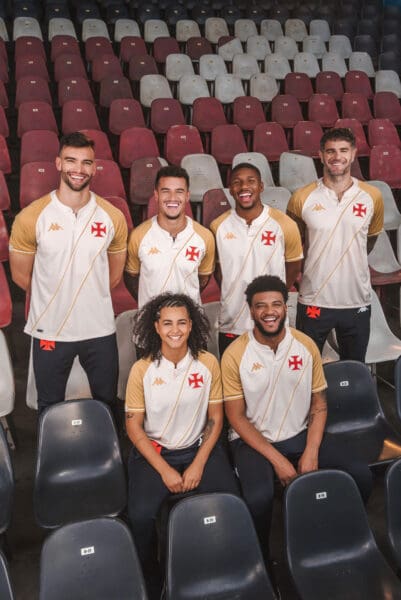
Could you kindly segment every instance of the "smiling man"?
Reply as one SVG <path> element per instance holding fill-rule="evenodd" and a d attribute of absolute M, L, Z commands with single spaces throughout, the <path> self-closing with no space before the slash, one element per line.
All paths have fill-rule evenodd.
<path fill-rule="evenodd" d="M 325 394 L 326 384 L 320 354 L 315 344 L 308 336 L 286 325 L 288 291 L 283 281 L 274 276 L 260 276 L 251 282 L 246 289 L 246 298 L 254 324 L 253 330 L 243 334 L 228 347 L 223 356 L 221 364 L 225 410 L 231 428 L 229 433 L 230 447 L 244 497 L 254 520 L 264 554 L 268 556 L 268 539 L 271 520 L 275 475 L 284 487 L 297 475 L 323 468 L 338 468 L 349 472 L 354 478 L 365 501 L 370 496 L 372 477 L 368 466 L 349 454 L 346 449 L 336 443 L 334 436 L 324 432 L 327 414 Z"/>
<path fill-rule="evenodd" d="M 132 231 L 128 245 L 128 256 L 124 278 L 126 286 L 141 307 L 154 296 L 167 291 L 188 294 L 195 302 L 200 303 L 200 293 L 206 286 L 214 269 L 215 253 L 215 245 L 213 236 L 210 231 L 186 216 L 186 205 L 189 201 L 189 177 L 184 169 L 174 166 L 167 166 L 160 169 L 157 175 L 155 185 L 155 194 L 158 210 L 157 215 L 143 223 Z"/>
<path fill-rule="evenodd" d="M 75 356 L 79 356 L 80 362 L 87 374 L 93 397 L 113 405 L 116 398 L 118 363 L 114 317 L 110 291 L 121 279 L 126 257 L 127 227 L 123 214 L 105 200 L 90 192 L 89 185 L 96 172 L 94 142 L 81 133 L 76 132 L 62 138 L 55 166 L 60 173 L 60 183 L 58 189 L 32 203 L 18 214 L 13 225 L 10 241 L 10 266 L 14 282 L 30 295 L 30 307 L 25 332 L 33 337 L 32 353 L 39 411 L 54 403 L 64 400 L 66 385 Z"/>
<path fill-rule="evenodd" d="M 322 137 L 320 147 L 320 158 L 323 164 L 323 178 L 295 192 L 289 202 L 287 212 L 297 222 L 305 244 L 305 264 L 300 289 L 297 313 L 297 327 L 313 338 L 321 352 L 330 330 L 335 329 L 341 359 L 352 359 L 364 362 L 370 331 L 370 316 L 371 288 L 367 255 L 373 247 L 377 237 L 383 228 L 383 201 L 380 191 L 375 187 L 351 177 L 351 166 L 356 154 L 355 137 L 350 129 L 338 128 L 327 131 Z"/>
<path fill-rule="evenodd" d="M 236 337 L 252 327 L 252 323 L 244 292 L 249 282 L 257 276 L 263 274 L 277 275 L 287 283 L 289 290 L 301 269 L 302 249 L 301 239 L 295 222 L 280 211 L 276 209 L 262 204 L 261 197 L 263 186 L 259 169 L 248 163 L 240 163 L 231 171 L 230 192 L 235 201 L 235 208 L 226 212 L 211 223 L 211 230 L 215 233 L 218 255 L 218 261 L 215 274 L 216 279 L 221 286 L 221 307 L 219 323 L 219 347 L 221 356 L 225 349 Z"/>

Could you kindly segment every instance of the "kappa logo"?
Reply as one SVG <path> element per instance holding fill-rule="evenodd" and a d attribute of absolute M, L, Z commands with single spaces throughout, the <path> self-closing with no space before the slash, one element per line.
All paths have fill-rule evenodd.
<path fill-rule="evenodd" d="M 322 204 L 318 203 L 316 203 L 312 208 L 313 211 L 319 211 L 326 210 L 324 206 Z"/>
<path fill-rule="evenodd" d="M 165 384 L 165 381 L 160 377 L 156 377 L 152 385 L 160 386 Z"/>
<path fill-rule="evenodd" d="M 56 231 L 63 230 L 63 227 L 57 223 L 51 223 L 49 227 L 48 231 Z"/>
<path fill-rule="evenodd" d="M 303 362 L 302 358 L 298 355 L 293 355 L 289 358 L 288 363 L 288 365 L 290 369 L 294 371 L 299 370 L 300 370 L 303 364 Z"/>
<path fill-rule="evenodd" d="M 202 375 L 198 373 L 192 373 L 188 378 L 188 382 L 190 386 L 194 389 L 200 388 L 203 387 L 204 383 L 203 375 Z"/>
<path fill-rule="evenodd" d="M 155 255 L 160 253 L 160 250 L 156 247 L 151 247 L 148 252 L 148 255 Z"/>
<path fill-rule="evenodd" d="M 95 237 L 104 237 L 106 234 L 106 226 L 101 222 L 94 222 L 91 226 L 91 232 L 94 236 Z"/>
<path fill-rule="evenodd" d="M 232 232 L 227 232 L 225 236 L 224 235 L 224 239 L 230 240 L 237 239 L 234 233 Z"/>
<path fill-rule="evenodd" d="M 259 370 L 263 368 L 263 365 L 261 363 L 257 362 L 255 362 L 252 367 L 251 370 L 251 372 L 254 372 Z"/>
<path fill-rule="evenodd" d="M 366 306 L 362 306 L 364 307 L 360 307 L 357 311 L 357 314 L 364 313 L 364 312 L 368 311 L 368 307 Z"/>

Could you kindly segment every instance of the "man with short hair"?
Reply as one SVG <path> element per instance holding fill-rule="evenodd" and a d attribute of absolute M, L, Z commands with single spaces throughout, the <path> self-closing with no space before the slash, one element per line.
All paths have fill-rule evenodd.
<path fill-rule="evenodd" d="M 183 169 L 176 166 L 161 167 L 157 175 L 155 185 L 155 194 L 158 210 L 157 215 L 141 224 L 131 232 L 128 244 L 128 257 L 124 277 L 126 287 L 137 301 L 140 308 L 153 297 L 167 291 L 187 294 L 197 303 L 201 302 L 200 293 L 206 286 L 214 269 L 215 253 L 215 243 L 211 232 L 186 215 L 186 205 L 190 198 L 188 173 Z"/>
<path fill-rule="evenodd" d="M 232 169 L 230 181 L 230 192 L 235 201 L 235 208 L 226 212 L 211 223 L 211 229 L 215 235 L 218 254 L 218 262 L 215 275 L 216 279 L 221 286 L 221 309 L 219 323 L 219 347 L 221 356 L 225 349 L 236 337 L 252 327 L 252 323 L 244 294 L 247 285 L 256 275 L 267 274 L 277 275 L 286 281 L 289 290 L 296 279 L 301 267 L 301 260 L 303 256 L 301 240 L 296 223 L 279 210 L 262 204 L 261 197 L 263 186 L 259 169 L 255 166 L 248 163 L 240 163 Z"/>
<path fill-rule="evenodd" d="M 305 243 L 305 265 L 300 287 L 297 312 L 297 328 L 313 338 L 321 352 L 330 330 L 335 329 L 341 359 L 365 360 L 370 331 L 371 287 L 367 255 L 373 247 L 378 234 L 382 231 L 384 207 L 380 190 L 351 176 L 351 167 L 356 155 L 355 137 L 350 129 L 336 128 L 325 132 L 321 140 L 320 158 L 323 164 L 323 178 L 296 191 L 290 200 L 287 210 L 289 216 L 296 220 Z"/>
<path fill-rule="evenodd" d="M 327 413 L 325 390 L 327 386 L 318 349 L 312 340 L 304 334 L 286 325 L 288 291 L 283 281 L 274 276 L 260 276 L 251 282 L 246 289 L 246 297 L 254 324 L 253 330 L 246 332 L 233 342 L 224 353 L 221 365 L 226 415 L 231 427 L 229 434 L 230 447 L 244 497 L 253 517 L 263 550 L 267 556 L 275 475 L 284 487 L 297 475 L 323 468 L 338 468 L 349 472 L 354 478 L 364 499 L 368 498 L 371 490 L 372 478 L 368 465 L 347 453 L 346 449 L 336 443 L 335 437 L 324 431 Z"/>
<path fill-rule="evenodd" d="M 10 264 L 13 281 L 30 295 L 30 306 L 25 332 L 33 337 L 32 353 L 34 373 L 38 395 L 38 408 L 40 412 L 50 405 L 64 400 L 66 386 L 75 356 L 79 357 L 80 362 L 87 374 L 93 397 L 113 405 L 116 398 L 118 371 L 118 360 L 114 316 L 110 292 L 120 281 L 126 258 L 127 226 L 123 214 L 108 202 L 90 191 L 89 186 L 96 171 L 94 143 L 79 131 L 63 137 L 60 142 L 59 154 L 56 159 L 56 166 L 61 175 L 58 189 L 35 201 L 21 211 L 15 219 L 10 239 Z"/>

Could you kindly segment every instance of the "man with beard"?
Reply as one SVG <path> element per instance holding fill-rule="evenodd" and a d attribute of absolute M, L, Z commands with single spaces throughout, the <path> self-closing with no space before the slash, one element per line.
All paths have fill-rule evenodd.
<path fill-rule="evenodd" d="M 77 131 L 62 138 L 55 166 L 60 173 L 60 183 L 58 189 L 32 203 L 18 214 L 13 225 L 10 241 L 10 267 L 14 282 L 27 292 L 30 299 L 30 307 L 25 330 L 33 339 L 32 351 L 33 365 L 38 396 L 38 408 L 40 412 L 50 405 L 64 400 L 66 386 L 75 356 L 79 357 L 80 362 L 87 374 L 93 397 L 113 406 L 116 398 L 118 362 L 114 317 L 110 292 L 120 281 L 126 258 L 127 226 L 123 214 L 109 203 L 91 192 L 89 187 L 96 170 L 93 141 Z"/>
<path fill-rule="evenodd" d="M 353 476 L 365 501 L 369 498 L 372 484 L 372 477 L 368 465 L 349 455 L 345 449 L 337 444 L 333 435 L 324 432 L 327 414 L 325 394 L 326 384 L 320 354 L 314 342 L 304 334 L 285 325 L 288 293 L 285 283 L 275 276 L 260 276 L 251 282 L 246 289 L 246 297 L 254 324 L 253 330 L 243 334 L 228 347 L 223 356 L 221 365 L 226 415 L 231 427 L 229 434 L 230 447 L 244 498 L 252 514 L 265 556 L 268 556 L 268 540 L 271 518 L 275 475 L 284 487 L 297 475 L 323 468 L 337 468 L 348 472 Z"/>
<path fill-rule="evenodd" d="M 221 287 L 221 307 L 219 321 L 219 340 L 220 356 L 235 338 L 252 327 L 252 323 L 244 293 L 247 285 L 258 275 L 267 274 L 276 275 L 286 281 L 289 290 L 299 274 L 303 255 L 301 240 L 296 223 L 279 210 L 262 204 L 261 197 L 263 186 L 259 169 L 248 163 L 239 163 L 232 171 L 230 181 L 230 192 L 235 201 L 235 208 L 226 212 L 211 223 L 211 229 L 215 235 L 218 254 L 218 261 L 215 276 Z"/>
<path fill-rule="evenodd" d="M 380 191 L 375 187 L 351 177 L 351 166 L 356 154 L 355 137 L 350 129 L 336 128 L 325 132 L 320 143 L 320 158 L 323 164 L 323 178 L 295 192 L 289 202 L 287 212 L 298 223 L 301 234 L 305 241 L 305 263 L 300 288 L 296 326 L 314 340 L 321 352 L 330 330 L 335 329 L 341 359 L 365 360 L 370 330 L 371 288 L 367 254 L 372 250 L 378 234 L 382 231 L 384 207 Z"/>
<path fill-rule="evenodd" d="M 210 231 L 186 216 L 186 204 L 190 201 L 189 176 L 185 170 L 176 166 L 165 166 L 158 171 L 155 183 L 155 195 L 158 211 L 156 216 L 146 221 L 132 231 L 128 244 L 128 257 L 124 277 L 126 287 L 137 301 L 140 308 L 152 298 L 164 292 L 183 293 L 192 298 L 195 302 L 200 303 L 200 293 L 206 286 L 214 269 L 215 251 L 214 238 Z"/>

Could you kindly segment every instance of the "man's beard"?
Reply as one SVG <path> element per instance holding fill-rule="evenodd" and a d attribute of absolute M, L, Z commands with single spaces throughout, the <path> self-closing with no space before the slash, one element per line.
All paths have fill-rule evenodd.
<path fill-rule="evenodd" d="M 285 325 L 286 316 L 284 316 L 279 323 L 278 327 L 275 332 L 270 332 L 265 330 L 261 324 L 257 321 L 254 321 L 255 326 L 262 335 L 263 337 L 268 338 L 273 338 L 280 334 L 283 330 Z"/>
<path fill-rule="evenodd" d="M 65 183 L 71 190 L 75 192 L 79 192 L 88 187 L 90 183 L 92 178 L 89 178 L 78 187 L 74 187 L 74 186 L 70 181 L 67 175 L 63 174 L 62 173 L 62 178 Z"/>

